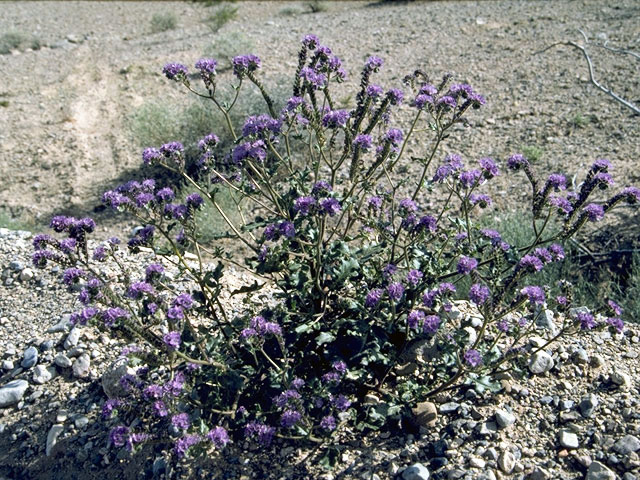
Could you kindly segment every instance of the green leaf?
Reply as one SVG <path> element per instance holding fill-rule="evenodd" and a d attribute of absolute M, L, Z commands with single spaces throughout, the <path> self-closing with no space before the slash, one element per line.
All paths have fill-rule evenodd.
<path fill-rule="evenodd" d="M 238 289 L 234 290 L 230 293 L 230 297 L 238 294 L 254 292 L 260 289 L 265 285 L 263 284 L 259 284 L 256 280 L 252 285 L 244 286 Z"/>
<path fill-rule="evenodd" d="M 336 466 L 338 459 L 339 450 L 336 446 L 330 445 L 327 449 L 325 453 L 318 462 L 321 467 L 327 470 L 332 470 Z"/>
<path fill-rule="evenodd" d="M 308 324 L 304 324 L 300 325 L 294 329 L 295 333 L 301 334 L 306 333 L 307 333 L 313 330 L 312 326 Z"/>
<path fill-rule="evenodd" d="M 320 345 L 331 342 L 337 338 L 331 333 L 329 332 L 322 332 L 316 339 L 317 346 L 318 345 Z"/>

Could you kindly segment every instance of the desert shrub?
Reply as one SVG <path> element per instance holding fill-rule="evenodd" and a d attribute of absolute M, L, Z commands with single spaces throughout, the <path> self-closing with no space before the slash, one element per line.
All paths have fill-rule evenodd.
<path fill-rule="evenodd" d="M 217 33 L 220 28 L 230 21 L 234 19 L 237 15 L 238 7 L 234 7 L 229 5 L 223 5 L 218 8 L 205 19 L 204 22 L 212 31 L 212 32 Z"/>
<path fill-rule="evenodd" d="M 37 50 L 41 48 L 41 42 L 37 37 L 24 34 L 20 32 L 10 31 L 0 36 L 0 54 L 7 54 L 16 49 L 23 50 L 30 47 L 33 50 Z"/>
<path fill-rule="evenodd" d="M 177 25 L 177 19 L 176 15 L 170 12 L 165 13 L 157 13 L 152 16 L 150 24 L 152 33 L 157 33 L 175 29 Z"/>
<path fill-rule="evenodd" d="M 449 75 L 435 81 L 419 70 L 404 78 L 403 88 L 385 89 L 371 82 L 384 62 L 376 56 L 366 59 L 352 110 L 335 109 L 331 89 L 346 78 L 339 59 L 312 34 L 303 39 L 289 101 L 279 110 L 258 75 L 262 60 L 251 54 L 233 58 L 233 99 L 221 101 L 215 59 L 202 59 L 195 63 L 204 87 L 193 85 L 186 66 L 175 63 L 163 67 L 167 78 L 208 99 L 218 110 L 232 143 L 224 147 L 214 132 L 201 138 L 197 172 L 186 171 L 184 145 L 175 141 L 143 150 L 143 164 L 159 166 L 182 176 L 191 191 L 179 201 L 172 187 L 158 188 L 152 179 L 130 182 L 105 193 L 102 200 L 112 208 L 135 215 L 146 226 L 127 242 L 131 252 L 151 251 L 179 270 L 190 286 L 173 282 L 160 261 L 149 264 L 144 272 L 123 271 L 121 284 L 102 275 L 102 262 L 118 259 L 119 239 L 112 239 L 91 250 L 86 237 L 96 229 L 93 220 L 55 216 L 50 226 L 68 238 L 35 237 L 34 265 L 43 266 L 50 261 L 65 265 L 64 282 L 81 289 L 79 300 L 86 306 L 71 316 L 74 324 L 92 323 L 135 344 L 125 352 L 134 371 L 121 379 L 122 395 L 104 402 L 105 417 L 116 415 L 121 423 L 111 431 L 111 444 L 132 449 L 148 440 L 170 443 L 177 458 L 223 448 L 230 439 L 269 444 L 275 436 L 310 442 L 329 442 L 342 428 L 376 429 L 409 415 L 411 405 L 465 382 L 491 388 L 493 375 L 505 368 L 518 370 L 525 343 L 545 305 L 565 314 L 552 340 L 600 327 L 619 333 L 623 327 L 619 305 L 609 302 L 591 311 L 574 309 L 571 283 L 565 278 L 557 284 L 538 284 L 534 276 L 566 258 L 564 244 L 589 222 L 597 222 L 620 202 L 639 203 L 640 189 L 630 186 L 610 195 L 609 161 L 597 159 L 574 191 L 569 191 L 565 176 L 556 172 L 539 179 L 524 154 L 512 154 L 503 165 L 488 157 L 469 164 L 456 154 L 440 155 L 450 128 L 486 102 L 470 85 L 454 83 Z M 528 208 L 530 233 L 520 244 L 508 243 L 499 231 L 478 224 L 491 200 L 481 187 L 498 175 L 522 174 L 534 192 Z M 244 261 L 227 254 L 222 246 L 206 250 L 200 243 L 198 213 L 208 201 L 225 221 L 234 241 L 246 249 Z M 220 300 L 226 265 L 248 269 L 256 280 L 233 293 L 268 292 L 269 302 L 246 296 L 246 312 L 233 314 Z M 231 118 L 236 99 L 248 87 L 261 93 L 265 114 L 252 113 L 238 129 Z M 222 185 L 248 207 L 239 222 L 233 221 L 217 199 Z M 405 148 L 414 131 L 427 127 L 434 135 L 421 154 L 405 158 Z M 466 318 L 455 311 L 453 301 L 463 299 L 473 305 L 482 321 L 472 338 Z M 430 194 L 447 200 L 429 212 L 419 205 Z M 406 101 L 412 114 L 406 123 L 396 119 L 397 108 Z M 415 175 L 394 176 L 410 160 L 419 170 Z M 305 147 L 293 150 L 297 137 Z"/>

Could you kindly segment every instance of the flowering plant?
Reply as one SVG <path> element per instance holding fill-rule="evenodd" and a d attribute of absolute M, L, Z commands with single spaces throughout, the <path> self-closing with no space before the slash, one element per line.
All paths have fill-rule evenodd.
<path fill-rule="evenodd" d="M 611 301 L 597 313 L 572 309 L 570 284 L 531 285 L 530 276 L 565 257 L 563 243 L 589 222 L 597 222 L 619 202 L 640 202 L 640 190 L 630 186 L 603 201 L 593 201 L 594 193 L 612 186 L 609 161 L 597 159 L 576 191 L 569 191 L 565 177 L 557 172 L 540 182 L 524 155 L 514 154 L 506 162 L 507 171 L 523 171 L 532 188 L 531 225 L 536 237 L 530 245 L 509 245 L 496 230 L 478 228 L 474 222 L 492 202 L 481 186 L 502 173 L 497 161 L 484 157 L 469 167 L 458 154 L 439 155 L 451 127 L 486 101 L 467 84 L 453 83 L 449 75 L 435 83 L 419 69 L 404 79 L 404 87 L 385 90 L 371 81 L 384 62 L 375 56 L 365 61 L 353 109 L 338 109 L 330 92 L 347 78 L 340 60 L 312 34 L 303 38 L 291 96 L 279 112 L 260 79 L 261 60 L 253 54 L 233 58 L 233 101 L 221 101 L 215 59 L 200 59 L 196 64 L 204 89 L 193 87 L 185 65 L 173 63 L 163 67 L 165 76 L 208 100 L 222 113 L 233 147 L 223 152 L 218 135 L 211 133 L 198 142 L 201 153 L 195 169 L 186 169 L 184 147 L 177 141 L 143 151 L 143 163 L 157 165 L 183 176 L 190 193 L 183 195 L 170 187 L 158 188 L 153 180 L 132 181 L 105 193 L 102 200 L 110 207 L 133 214 L 145 225 L 127 242 L 130 252 L 152 252 L 158 259 L 136 274 L 120 261 L 120 239 L 113 238 L 91 250 L 86 238 L 96 228 L 93 220 L 55 216 L 50 227 L 68 238 L 37 235 L 33 260 L 38 267 L 52 260 L 65 265 L 64 282 L 80 285 L 79 301 L 86 306 L 71 318 L 77 325 L 91 322 L 135 344 L 125 351 L 131 370 L 120 379 L 121 392 L 104 402 L 104 416 L 118 415 L 123 424 L 112 430 L 111 444 L 132 447 L 149 439 L 173 441 L 177 457 L 225 446 L 231 439 L 244 437 L 266 445 L 276 436 L 321 442 L 342 427 L 380 428 L 389 416 L 404 416 L 413 404 L 466 381 L 485 386 L 491 375 L 517 364 L 524 342 L 547 304 L 567 317 L 549 340 L 599 326 L 622 331 L 621 309 Z M 208 203 L 227 223 L 230 237 L 247 252 L 244 264 L 219 246 L 212 248 L 199 242 L 198 212 Z M 235 292 L 247 295 L 248 312 L 234 315 L 220 299 L 227 264 L 249 270 L 256 281 Z M 240 130 L 228 114 L 247 83 L 261 91 L 267 113 L 248 117 Z M 409 141 L 422 124 L 434 135 L 421 155 L 410 157 L 418 175 L 397 179 Z M 239 222 L 219 205 L 221 191 L 229 191 L 241 208 Z M 118 283 L 104 274 L 101 264 L 112 260 L 123 271 Z M 392 120 L 403 101 L 411 115 L 407 124 L 394 124 Z M 271 299 L 261 304 L 252 300 L 252 293 L 268 288 Z M 443 199 L 431 209 L 420 206 L 434 191 Z M 461 298 L 474 308 L 474 319 L 460 312 Z M 166 271 L 172 264 L 188 287 Z"/>

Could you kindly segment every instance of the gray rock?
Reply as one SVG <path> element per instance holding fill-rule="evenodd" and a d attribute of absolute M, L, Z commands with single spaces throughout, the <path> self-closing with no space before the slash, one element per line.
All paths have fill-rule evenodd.
<path fill-rule="evenodd" d="M 74 424 L 77 429 L 82 429 L 87 426 L 89 422 L 89 418 L 87 416 L 83 415 L 78 415 L 74 420 Z"/>
<path fill-rule="evenodd" d="M 620 372 L 613 372 L 610 376 L 611 381 L 625 390 L 631 386 L 631 380 L 630 376 L 624 373 Z"/>
<path fill-rule="evenodd" d="M 13 361 L 9 360 L 4 360 L 2 363 L 2 369 L 7 371 L 12 370 L 14 369 L 14 365 Z"/>
<path fill-rule="evenodd" d="M 430 474 L 428 470 L 425 466 L 420 463 L 417 463 L 405 469 L 402 474 L 402 480 L 429 480 Z"/>
<path fill-rule="evenodd" d="M 495 413 L 497 425 L 502 428 L 506 428 L 514 424 L 517 418 L 512 413 L 502 409 L 498 409 Z"/>
<path fill-rule="evenodd" d="M 413 410 L 413 412 L 416 418 L 416 422 L 421 426 L 426 427 L 432 427 L 436 425 L 438 412 L 435 404 L 431 402 L 419 402 Z"/>
<path fill-rule="evenodd" d="M 30 368 L 37 364 L 38 356 L 38 351 L 36 347 L 30 345 L 24 352 L 23 359 L 20 365 L 24 368 Z"/>
<path fill-rule="evenodd" d="M 532 473 L 528 476 L 528 480 L 547 480 L 551 479 L 551 476 L 548 471 L 540 467 L 536 467 Z"/>
<path fill-rule="evenodd" d="M 20 281 L 24 282 L 28 282 L 32 280 L 34 276 L 34 272 L 30 268 L 26 268 L 21 271 L 21 272 L 19 276 Z"/>
<path fill-rule="evenodd" d="M 616 480 L 616 476 L 614 472 L 598 461 L 595 461 L 590 464 L 585 477 L 585 480 Z"/>
<path fill-rule="evenodd" d="M 626 455 L 632 452 L 640 451 L 640 440 L 636 437 L 632 435 L 627 435 L 620 439 L 614 444 L 613 449 L 618 453 L 622 455 Z"/>
<path fill-rule="evenodd" d="M 70 316 L 68 315 L 63 315 L 60 321 L 56 324 L 46 330 L 46 333 L 58 333 L 67 331 L 70 327 L 71 325 L 70 320 Z"/>
<path fill-rule="evenodd" d="M 40 349 L 45 352 L 50 350 L 54 347 L 55 343 L 53 340 L 49 339 L 44 341 L 40 344 Z"/>
<path fill-rule="evenodd" d="M 579 404 L 579 408 L 580 412 L 584 417 L 589 418 L 594 415 L 595 411 L 599 404 L 599 400 L 598 396 L 592 393 L 590 393 L 583 398 Z"/>
<path fill-rule="evenodd" d="M 562 447 L 566 448 L 575 449 L 579 447 L 579 443 L 577 435 L 573 432 L 564 429 L 559 432 L 559 442 Z"/>
<path fill-rule="evenodd" d="M 14 345 L 12 344 L 7 344 L 4 353 L 4 358 L 9 358 L 15 355 L 16 355 L 17 351 Z"/>
<path fill-rule="evenodd" d="M 503 473 L 510 474 L 514 470 L 516 463 L 516 459 L 514 455 L 509 451 L 502 452 L 498 458 L 498 466 Z"/>
<path fill-rule="evenodd" d="M 549 330 L 550 334 L 554 336 L 558 333 L 558 329 L 555 323 L 554 318 L 554 314 L 552 310 L 545 309 L 536 319 L 536 325 L 541 328 Z"/>
<path fill-rule="evenodd" d="M 440 413 L 444 414 L 453 413 L 457 411 L 460 406 L 460 404 L 456 402 L 447 402 L 449 403 L 445 403 L 440 406 Z"/>
<path fill-rule="evenodd" d="M 64 344 L 64 348 L 68 350 L 69 349 L 76 346 L 82 334 L 82 331 L 77 327 L 73 327 L 69 334 L 65 340 Z"/>
<path fill-rule="evenodd" d="M 21 261 L 15 260 L 11 262 L 10 261 L 9 268 L 12 270 L 18 272 L 18 271 L 22 271 L 25 267 L 25 266 Z"/>
<path fill-rule="evenodd" d="M 68 368 L 72 366 L 72 361 L 63 353 L 58 353 L 54 359 L 54 364 L 62 368 Z"/>
<path fill-rule="evenodd" d="M 106 395 L 110 398 L 116 398 L 125 397 L 130 394 L 120 385 L 120 379 L 127 374 L 135 374 L 134 369 L 128 367 L 128 360 L 125 358 L 120 358 L 114 362 L 106 369 L 101 378 L 102 387 Z"/>
<path fill-rule="evenodd" d="M 26 380 L 18 379 L 10 382 L 0 388 L 0 408 L 4 408 L 18 403 L 22 398 L 29 384 Z"/>
<path fill-rule="evenodd" d="M 73 372 L 73 376 L 79 378 L 85 378 L 89 376 L 90 370 L 90 357 L 86 354 L 81 354 L 74 363 L 72 367 Z"/>
<path fill-rule="evenodd" d="M 529 362 L 529 369 L 532 373 L 537 374 L 541 374 L 547 372 L 552 369 L 554 365 L 554 361 L 552 357 L 547 353 L 543 351 L 539 351 L 530 357 Z"/>
<path fill-rule="evenodd" d="M 60 424 L 54 424 L 49 431 L 47 436 L 46 445 L 46 456 L 50 456 L 52 450 L 55 446 L 57 442 L 58 437 L 64 431 L 64 426 Z"/>
<path fill-rule="evenodd" d="M 51 380 L 54 376 L 55 372 L 55 368 L 49 367 L 42 365 L 37 365 L 34 370 L 33 377 L 33 382 L 40 385 L 44 384 Z"/>
<path fill-rule="evenodd" d="M 484 469 L 486 465 L 486 461 L 480 458 L 476 457 L 471 457 L 469 460 L 469 464 L 470 466 L 475 468 Z"/>
<path fill-rule="evenodd" d="M 467 337 L 467 339 L 466 344 L 470 346 L 474 345 L 477 339 L 477 334 L 476 330 L 472 327 L 468 326 L 463 329 Z"/>
<path fill-rule="evenodd" d="M 579 348 L 573 353 L 571 357 L 573 361 L 577 364 L 581 364 L 584 365 L 588 364 L 590 360 L 588 354 L 585 349 Z"/>

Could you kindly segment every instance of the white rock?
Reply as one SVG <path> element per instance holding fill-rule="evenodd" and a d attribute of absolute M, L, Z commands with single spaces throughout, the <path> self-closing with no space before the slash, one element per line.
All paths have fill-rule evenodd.
<path fill-rule="evenodd" d="M 29 385 L 27 381 L 22 379 L 18 379 L 10 382 L 0 388 L 0 408 L 4 408 L 18 403 L 23 397 L 25 392 Z"/>
<path fill-rule="evenodd" d="M 65 354 L 61 352 L 62 353 L 58 353 L 54 359 L 54 364 L 62 368 L 68 368 L 72 366 L 72 362 Z"/>
<path fill-rule="evenodd" d="M 554 318 L 554 312 L 550 310 L 546 309 L 541 312 L 541 313 L 536 320 L 536 325 L 541 328 L 549 330 L 549 333 L 553 336 L 557 335 L 558 329 L 555 323 Z"/>
<path fill-rule="evenodd" d="M 19 277 L 22 282 L 27 282 L 33 279 L 34 275 L 34 271 L 29 268 L 26 268 L 21 272 Z"/>
<path fill-rule="evenodd" d="M 576 434 L 568 430 L 562 429 L 559 434 L 559 442 L 562 447 L 566 448 L 575 449 L 579 447 L 579 443 L 578 438 Z"/>
<path fill-rule="evenodd" d="M 497 409 L 495 415 L 497 424 L 502 428 L 506 428 L 514 424 L 516 420 L 516 418 L 512 413 L 502 409 Z"/>
<path fill-rule="evenodd" d="M 424 465 L 417 463 L 405 469 L 402 474 L 402 480 L 428 480 L 430 476 L 428 469 Z"/>
<path fill-rule="evenodd" d="M 516 464 L 516 459 L 514 455 L 509 451 L 503 451 L 498 458 L 498 465 L 501 471 L 509 475 L 514 469 Z"/>
<path fill-rule="evenodd" d="M 59 436 L 64 430 L 64 426 L 60 424 L 54 424 L 49 431 L 47 436 L 46 445 L 46 456 L 50 456 L 51 451 L 56 444 Z"/>
<path fill-rule="evenodd" d="M 120 385 L 120 379 L 127 374 L 135 375 L 135 371 L 132 368 L 128 367 L 128 360 L 125 358 L 120 358 L 111 364 L 105 371 L 102 376 L 101 381 L 104 392 L 110 398 L 115 398 L 124 397 L 130 394 Z"/>
<path fill-rule="evenodd" d="M 541 374 L 547 372 L 552 369 L 555 364 L 553 358 L 549 354 L 544 351 L 539 351 L 530 357 L 529 362 L 529 369 L 532 373 L 537 374 Z"/>
<path fill-rule="evenodd" d="M 614 444 L 613 449 L 618 453 L 622 455 L 626 455 L 632 452 L 640 451 L 640 439 L 632 435 L 627 435 L 620 439 Z"/>
<path fill-rule="evenodd" d="M 596 461 L 595 461 L 590 464 L 585 477 L 585 480 L 616 480 L 616 476 L 614 472 L 601 463 Z"/>
<path fill-rule="evenodd" d="M 89 376 L 90 370 L 90 357 L 86 353 L 81 355 L 74 363 L 72 367 L 74 377 L 81 378 L 85 378 Z"/>
<path fill-rule="evenodd" d="M 33 382 L 40 385 L 46 383 L 51 380 L 54 376 L 55 372 L 55 368 L 49 367 L 42 365 L 37 365 L 34 369 L 33 378 Z"/>
<path fill-rule="evenodd" d="M 77 345 L 82 334 L 82 331 L 77 327 L 73 327 L 71 331 L 65 340 L 64 344 L 64 348 L 68 350 L 69 349 L 76 346 Z"/>
<path fill-rule="evenodd" d="M 476 457 L 471 457 L 469 460 L 469 465 L 472 467 L 477 468 L 484 469 L 486 465 L 486 461 L 480 458 Z"/>
<path fill-rule="evenodd" d="M 628 389 L 631 385 L 631 378 L 627 374 L 620 372 L 613 372 L 610 376 L 611 381 L 615 384 L 619 386 L 623 389 Z"/>

